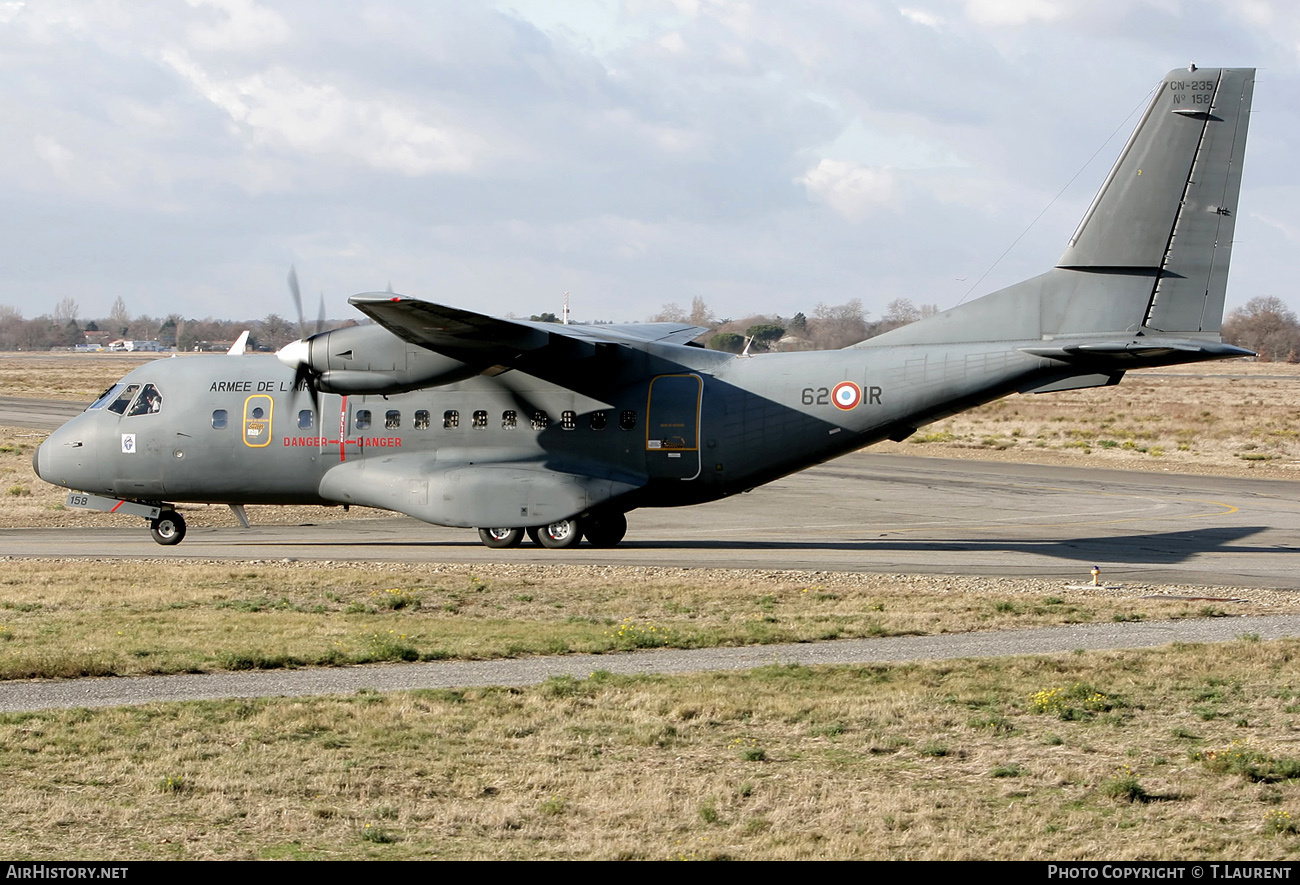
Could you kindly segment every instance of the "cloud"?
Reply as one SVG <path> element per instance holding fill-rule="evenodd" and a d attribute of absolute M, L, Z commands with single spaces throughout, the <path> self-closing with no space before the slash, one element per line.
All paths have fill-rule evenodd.
<path fill-rule="evenodd" d="M 243 52 L 258 50 L 285 43 L 290 35 L 288 23 L 281 15 L 250 0 L 188 0 L 190 7 L 214 9 L 221 16 L 217 22 L 206 21 L 193 24 L 186 31 L 189 43 L 195 49 L 210 51 Z"/>
<path fill-rule="evenodd" d="M 894 205 L 897 193 L 894 171 L 888 168 L 870 168 L 851 162 L 822 159 L 816 166 L 796 180 L 805 187 L 810 199 L 826 204 L 847 220 L 860 221 L 879 207 Z"/>
<path fill-rule="evenodd" d="M 966 0 L 966 15 L 977 23 L 985 25 L 1023 25 L 1033 22 L 1050 22 L 1066 17 L 1070 12 L 1069 5 L 1061 0 Z"/>
<path fill-rule="evenodd" d="M 331 83 L 309 84 L 287 69 L 275 65 L 259 74 L 228 80 L 208 74 L 182 50 L 173 46 L 162 53 L 162 61 L 187 81 L 197 92 L 228 115 L 231 121 L 255 143 L 320 155 L 330 155 L 410 176 L 468 171 L 484 153 L 481 141 L 461 128 L 430 123 L 420 111 L 391 100 L 348 96 Z"/>

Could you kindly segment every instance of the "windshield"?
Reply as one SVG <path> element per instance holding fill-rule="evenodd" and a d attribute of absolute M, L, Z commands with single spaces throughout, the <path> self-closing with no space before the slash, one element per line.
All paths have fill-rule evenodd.
<path fill-rule="evenodd" d="M 118 394 L 125 385 L 119 382 L 106 389 L 88 408 L 87 411 L 102 408 Z"/>

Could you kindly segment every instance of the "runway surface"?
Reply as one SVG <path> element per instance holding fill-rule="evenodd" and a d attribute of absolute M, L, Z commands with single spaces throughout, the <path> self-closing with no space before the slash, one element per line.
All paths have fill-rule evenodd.
<path fill-rule="evenodd" d="M 1086 580 L 1094 564 L 1112 581 L 1300 589 L 1300 482 L 1228 478 L 941 459 L 860 452 L 730 499 L 696 507 L 631 512 L 627 540 L 616 549 L 553 551 L 526 545 L 512 551 L 482 548 L 473 530 L 434 527 L 406 518 L 343 520 L 312 525 L 193 529 L 179 547 L 155 545 L 140 521 L 123 516 L 122 527 L 0 530 L 0 551 L 12 555 L 62 557 L 346 560 L 384 562 L 562 562 L 640 566 L 675 566 L 1041 577 Z"/>

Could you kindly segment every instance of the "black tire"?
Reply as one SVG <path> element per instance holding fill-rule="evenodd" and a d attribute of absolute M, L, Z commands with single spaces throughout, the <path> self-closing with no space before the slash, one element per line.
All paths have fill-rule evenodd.
<path fill-rule="evenodd" d="M 582 540 L 582 529 L 580 521 L 576 518 L 570 518 L 552 523 L 538 528 L 537 533 L 538 540 L 542 546 L 551 549 L 566 549 L 575 546 Z"/>
<path fill-rule="evenodd" d="M 542 542 L 540 536 L 540 527 L 527 527 L 524 531 L 533 544 L 541 546 Z"/>
<path fill-rule="evenodd" d="M 150 529 L 152 537 L 158 544 L 168 546 L 179 544 L 183 539 L 186 533 L 186 524 L 183 517 L 177 512 L 173 510 L 165 510 L 160 513 L 159 517 L 150 521 Z"/>
<path fill-rule="evenodd" d="M 627 522 L 626 515 L 618 512 L 612 513 L 603 513 L 598 516 L 590 516 L 583 523 L 583 534 L 591 545 L 598 548 L 612 548 L 618 545 L 624 538 L 627 528 Z"/>
<path fill-rule="evenodd" d="M 479 528 L 478 533 L 483 544 L 487 547 L 497 549 L 512 548 L 520 546 L 525 531 L 521 528 Z"/>

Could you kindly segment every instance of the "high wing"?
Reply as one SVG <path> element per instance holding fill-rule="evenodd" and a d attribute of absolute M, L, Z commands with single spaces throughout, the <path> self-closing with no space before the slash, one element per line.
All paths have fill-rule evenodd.
<path fill-rule="evenodd" d="M 348 302 L 396 336 L 406 341 L 483 369 L 499 367 L 505 369 L 556 361 L 593 358 L 615 346 L 654 344 L 683 345 L 709 330 L 689 324 L 670 323 L 582 326 L 504 319 L 407 297 L 381 293 L 368 293 L 351 297 Z"/>

